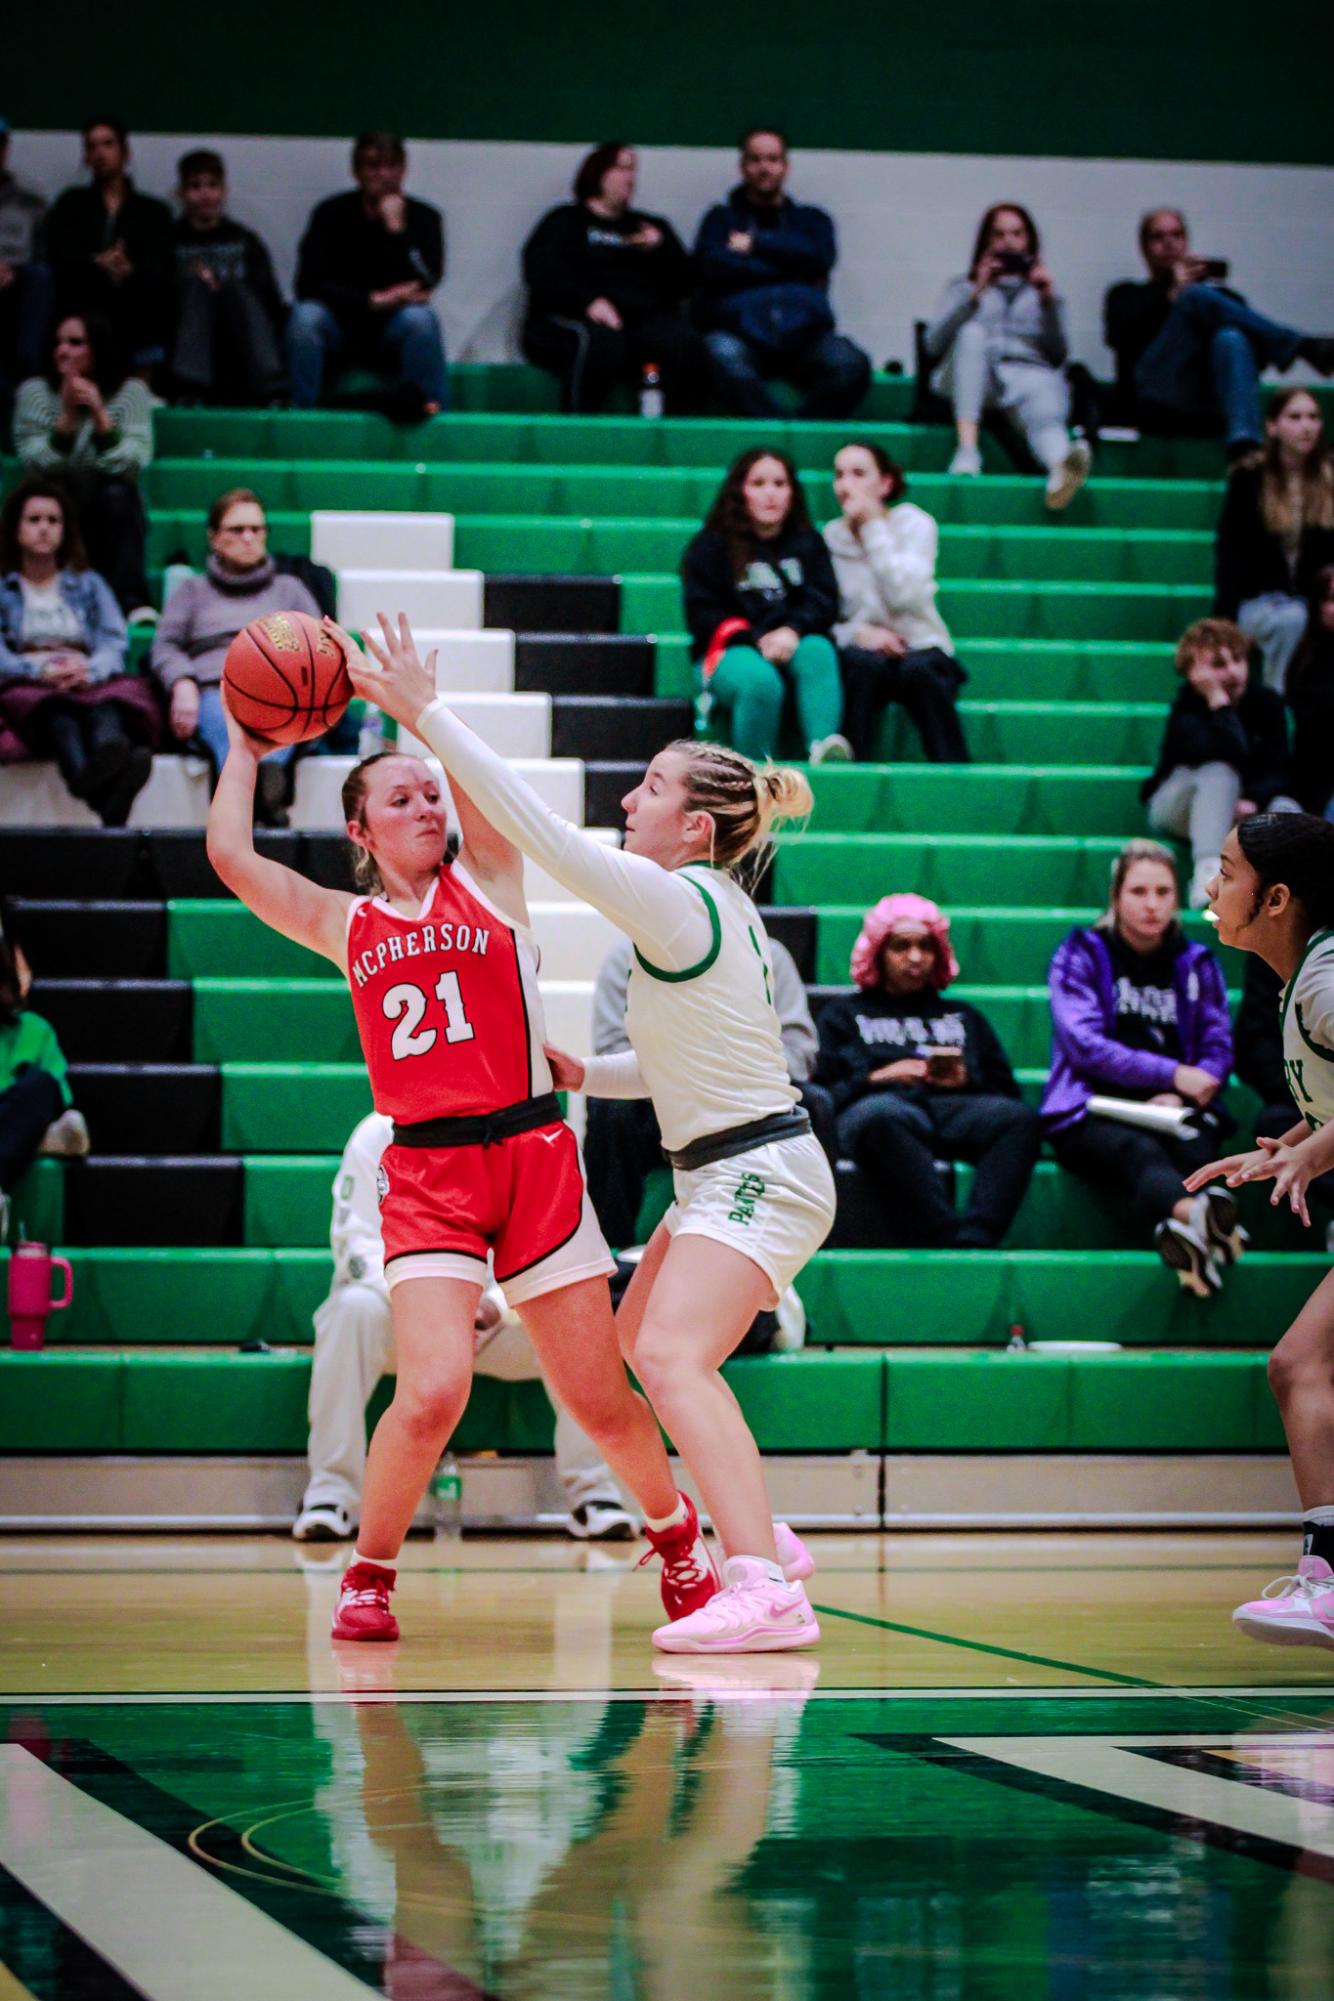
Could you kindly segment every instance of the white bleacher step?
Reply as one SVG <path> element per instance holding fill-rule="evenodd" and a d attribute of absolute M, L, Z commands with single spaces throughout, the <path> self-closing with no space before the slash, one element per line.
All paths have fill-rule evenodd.
<path fill-rule="evenodd" d="M 592 980 L 543 980 L 539 982 L 547 1037 L 552 1043 L 576 1056 L 585 1057 L 592 1053 L 592 1031 L 594 984 Z"/>
<path fill-rule="evenodd" d="M 419 652 L 424 661 L 433 649 L 437 655 L 435 684 L 439 692 L 452 695 L 466 691 L 491 694 L 513 693 L 515 636 L 511 631 L 488 629 L 474 631 L 424 628 L 415 631 Z"/>
<path fill-rule="evenodd" d="M 413 569 L 360 567 L 341 569 L 338 575 L 339 620 L 348 628 L 378 630 L 376 615 L 382 611 L 391 617 L 405 612 L 414 628 L 481 629 L 483 616 L 483 575 L 479 570 Z"/>
<path fill-rule="evenodd" d="M 317 511 L 311 515 L 311 557 L 331 569 L 382 567 L 397 570 L 449 570 L 453 569 L 454 517 L 448 513 Z"/>
<path fill-rule="evenodd" d="M 529 912 L 540 957 L 541 982 L 578 980 L 593 981 L 605 955 L 620 934 L 603 915 L 582 904 L 529 901 Z"/>
<path fill-rule="evenodd" d="M 344 779 L 357 760 L 351 757 L 313 756 L 299 762 L 294 805 L 291 814 L 291 825 L 306 831 L 342 830 L 341 788 Z M 576 760 L 534 759 L 514 759 L 514 769 L 522 775 L 557 814 L 577 824 L 583 820 L 583 764 Z"/>
<path fill-rule="evenodd" d="M 551 750 L 551 698 L 545 694 L 492 694 L 469 692 L 451 693 L 450 706 L 459 718 L 494 750 L 508 759 L 549 757 Z"/>
<path fill-rule="evenodd" d="M 55 763 L 42 761 L 6 766 L 0 779 L 0 825 L 39 827 L 96 827 L 101 822 L 87 805 L 71 797 Z M 207 762 L 201 757 L 160 754 L 154 757 L 152 774 L 132 806 L 129 824 L 135 827 L 171 828 L 203 826 L 207 816 L 209 798 Z"/>

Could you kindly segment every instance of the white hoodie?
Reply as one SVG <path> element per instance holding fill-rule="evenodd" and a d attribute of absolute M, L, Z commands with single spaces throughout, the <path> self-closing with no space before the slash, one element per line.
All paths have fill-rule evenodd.
<path fill-rule="evenodd" d="M 838 646 L 854 645 L 853 632 L 859 624 L 885 625 L 901 635 L 911 651 L 938 648 L 953 657 L 953 640 L 937 608 L 935 571 L 939 529 L 933 517 L 912 503 L 900 502 L 885 517 L 872 520 L 858 536 L 840 515 L 822 530 L 833 562 L 840 593 L 840 620 L 832 629 Z"/>

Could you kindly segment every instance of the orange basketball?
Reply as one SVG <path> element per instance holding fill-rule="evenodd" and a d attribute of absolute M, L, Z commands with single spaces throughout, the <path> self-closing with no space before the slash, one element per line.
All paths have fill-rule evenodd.
<path fill-rule="evenodd" d="M 353 694 L 341 647 L 316 618 L 298 611 L 282 611 L 253 620 L 232 640 L 224 664 L 224 686 L 230 711 L 242 728 L 286 746 L 319 736 L 340 720 Z"/>

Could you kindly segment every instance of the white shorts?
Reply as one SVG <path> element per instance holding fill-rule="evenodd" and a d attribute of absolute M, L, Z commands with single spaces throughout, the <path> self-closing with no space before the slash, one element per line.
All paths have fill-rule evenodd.
<path fill-rule="evenodd" d="M 773 1286 L 772 1308 L 828 1234 L 835 1216 L 835 1187 L 828 1160 L 818 1141 L 810 1134 L 774 1142 L 691 1171 L 674 1170 L 675 1199 L 662 1220 L 669 1233 L 702 1235 L 740 1250 L 767 1274 Z"/>

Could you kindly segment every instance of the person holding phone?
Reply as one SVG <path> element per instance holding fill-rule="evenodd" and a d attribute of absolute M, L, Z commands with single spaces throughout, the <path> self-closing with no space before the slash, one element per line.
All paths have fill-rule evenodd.
<path fill-rule="evenodd" d="M 1025 1194 L 1039 1150 L 1037 1116 L 1022 1102 L 1011 1064 L 993 1028 L 977 1008 L 942 996 L 960 971 L 950 941 L 949 919 L 933 901 L 910 893 L 882 898 L 867 914 L 852 953 L 850 969 L 857 991 L 826 1005 L 818 1022 L 822 1055 L 816 1076 L 833 1090 L 842 1155 L 857 1164 L 883 1202 L 887 1241 L 926 1248 L 993 1248 L 1002 1241 Z M 970 1202 L 958 1215 L 936 1169 L 939 1160 L 973 1162 L 977 1170 Z"/>
<path fill-rule="evenodd" d="M 1022 436 L 1033 457 L 1047 472 L 1046 505 L 1053 510 L 1065 508 L 1086 481 L 1092 460 L 1088 443 L 1069 434 L 1070 397 L 1064 369 L 1068 351 L 1064 306 L 1041 254 L 1039 232 L 1028 210 L 1014 203 L 996 203 L 985 212 L 978 227 L 969 272 L 949 282 L 924 335 L 926 352 L 934 364 L 933 387 L 953 401 L 958 444 L 949 471 L 962 476 L 980 475 L 979 425 L 985 410 L 998 410 Z"/>

